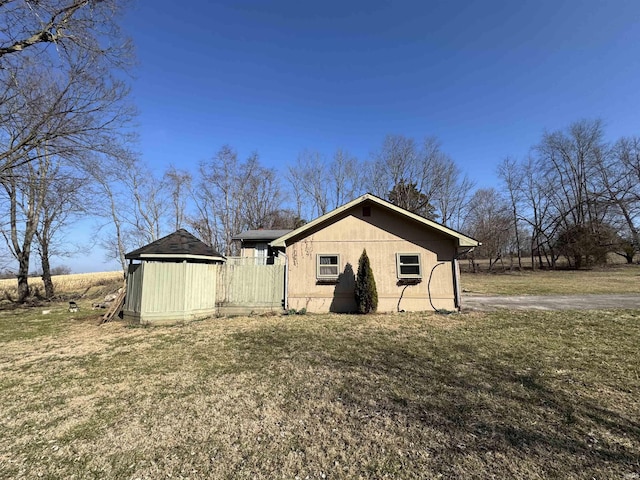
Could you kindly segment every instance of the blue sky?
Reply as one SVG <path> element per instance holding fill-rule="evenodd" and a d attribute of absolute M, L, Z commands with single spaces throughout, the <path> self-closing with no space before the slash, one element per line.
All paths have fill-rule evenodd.
<path fill-rule="evenodd" d="M 141 153 L 144 160 L 160 171 L 171 163 L 188 168 L 211 156 L 225 143 L 234 146 L 242 157 L 257 150 L 264 164 L 277 167 L 293 162 L 303 148 L 331 154 L 338 146 L 361 158 L 368 158 L 389 132 L 417 137 L 436 135 L 460 167 L 482 187 L 495 184 L 495 165 L 508 155 L 522 158 L 546 130 L 556 130 L 582 118 L 603 118 L 609 138 L 640 134 L 640 3 L 636 1 L 432 1 L 408 2 L 356 1 L 223 1 L 140 1 L 124 23 L 137 47 L 139 66 L 132 91 L 140 112 Z"/>
<path fill-rule="evenodd" d="M 231 144 L 243 158 L 257 150 L 264 165 L 281 168 L 295 161 L 299 152 L 310 148 L 329 156 L 339 147 L 365 160 L 380 146 L 386 134 L 400 134 L 413 137 L 438 136 L 446 153 L 482 188 L 496 185 L 495 166 L 506 156 L 523 158 L 546 130 L 558 130 L 579 119 L 603 119 L 608 139 L 640 134 L 640 0 L 505 1 L 499 0 L 467 1 L 269 1 L 139 0 L 123 23 L 136 45 L 139 62 L 132 85 L 133 98 L 139 109 L 140 152 L 143 160 L 160 174 L 170 163 L 193 171 L 199 161 L 210 158 L 223 144 Z M 99 263 L 100 252 L 82 259 L 62 259 L 76 271 L 117 269 L 116 263 Z"/>

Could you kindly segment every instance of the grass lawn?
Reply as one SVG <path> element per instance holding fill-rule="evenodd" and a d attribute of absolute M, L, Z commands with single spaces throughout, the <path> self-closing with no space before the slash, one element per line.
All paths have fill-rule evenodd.
<path fill-rule="evenodd" d="M 557 478 L 638 479 L 640 467 L 640 311 L 564 312 L 503 312 L 456 315 L 414 314 L 357 316 L 337 315 L 211 319 L 177 327 L 129 328 L 118 322 L 97 326 L 86 310 L 72 316 L 60 307 L 47 316 L 37 309 L 0 312 L 0 478 L 193 478 Z"/>
<path fill-rule="evenodd" d="M 640 265 L 622 265 L 618 264 L 598 269 L 574 271 L 570 270 L 509 272 L 501 273 L 461 273 L 461 285 L 465 291 L 473 293 L 499 295 L 543 295 L 592 294 L 640 294 Z"/>

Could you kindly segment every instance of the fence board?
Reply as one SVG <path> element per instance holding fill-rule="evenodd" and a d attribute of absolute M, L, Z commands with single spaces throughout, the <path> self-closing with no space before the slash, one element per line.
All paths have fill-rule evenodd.
<path fill-rule="evenodd" d="M 218 265 L 216 305 L 220 308 L 220 313 L 246 313 L 281 309 L 284 296 L 284 285 L 285 265 L 257 265 L 231 262 L 223 265 Z"/>

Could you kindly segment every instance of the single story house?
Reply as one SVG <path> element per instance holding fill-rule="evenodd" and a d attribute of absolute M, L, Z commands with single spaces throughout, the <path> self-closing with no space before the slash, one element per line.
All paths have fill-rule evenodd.
<path fill-rule="evenodd" d="M 481 245 L 478 241 L 461 233 L 408 211 L 371 194 L 366 194 L 272 241 L 269 246 L 286 259 L 284 305 L 286 309 L 305 309 L 311 312 L 352 312 L 356 310 L 354 295 L 355 277 L 361 252 L 366 249 L 377 286 L 379 312 L 401 311 L 456 310 L 461 306 L 458 255 Z"/>

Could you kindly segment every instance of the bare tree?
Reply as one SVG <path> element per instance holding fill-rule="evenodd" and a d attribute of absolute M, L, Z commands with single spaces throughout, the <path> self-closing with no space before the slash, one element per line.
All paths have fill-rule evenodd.
<path fill-rule="evenodd" d="M 18 263 L 17 278 L 18 282 L 17 293 L 17 302 L 22 303 L 26 300 L 30 293 L 28 278 L 33 240 L 37 230 L 42 209 L 49 183 L 49 175 L 52 169 L 50 158 L 44 153 L 39 156 L 37 164 L 33 162 L 14 169 L 14 174 L 0 177 L 9 210 L 8 228 L 2 229 L 2 234 L 11 253 Z"/>
<path fill-rule="evenodd" d="M 42 278 L 45 289 L 45 298 L 52 298 L 55 292 L 52 280 L 51 257 L 71 254 L 69 242 L 61 242 L 59 237 L 67 226 L 82 214 L 86 214 L 83 201 L 87 198 L 86 188 L 88 183 L 87 177 L 78 175 L 77 171 L 63 168 L 60 164 L 56 164 L 54 171 L 50 173 L 39 221 L 39 225 L 35 233 L 38 244 L 38 251 L 41 262 Z"/>
<path fill-rule="evenodd" d="M 35 1 L 7 0 L 0 2 L 0 179 L 9 202 L 8 209 L 12 233 L 7 237 L 18 263 L 19 300 L 24 300 L 29 292 L 26 276 L 33 239 L 38 238 L 48 296 L 52 293 L 49 268 L 50 249 L 64 222 L 73 211 L 73 201 L 55 195 L 57 189 L 61 192 L 65 187 L 61 174 L 83 178 L 82 172 L 94 173 L 87 167 L 96 155 L 101 157 L 110 156 L 115 144 L 126 142 L 134 111 L 127 102 L 128 88 L 121 73 L 133 65 L 132 43 L 122 35 L 118 23 L 119 17 L 129 0 L 41 0 Z"/>
<path fill-rule="evenodd" d="M 577 269 L 585 262 L 600 261 L 605 258 L 600 254 L 596 260 L 589 252 L 600 251 L 600 239 L 605 238 L 598 233 L 606 223 L 608 204 L 601 201 L 602 195 L 598 172 L 608 149 L 603 139 L 602 123 L 598 120 L 592 121 L 585 120 L 571 124 L 567 130 L 544 134 L 542 140 L 536 149 L 538 153 L 538 167 L 552 184 L 553 188 L 549 189 L 550 203 L 555 212 L 555 220 L 560 224 L 554 229 L 558 232 L 578 232 L 586 238 L 580 238 L 576 244 L 585 247 L 582 251 L 574 248 L 574 264 Z"/>
<path fill-rule="evenodd" d="M 513 231 L 512 222 L 510 217 L 508 204 L 494 188 L 477 190 L 471 201 L 472 206 L 465 223 L 466 230 L 470 232 L 473 237 L 481 240 L 482 244 L 473 254 L 489 258 L 489 271 L 493 268 L 496 262 L 502 259 L 507 250 Z"/>
<path fill-rule="evenodd" d="M 115 134 L 122 125 L 130 120 L 132 112 L 124 103 L 128 90 L 122 80 L 113 74 L 113 70 L 129 67 L 133 58 L 131 44 L 121 35 L 116 21 L 124 0 L 85 1 L 75 0 L 45 0 L 34 2 L 8 0 L 0 3 L 0 31 L 2 35 L 0 42 L 0 167 L 0 175 L 14 167 L 36 159 L 40 146 L 46 143 L 49 155 L 75 156 L 90 143 L 92 148 L 97 149 Z"/>
<path fill-rule="evenodd" d="M 165 184 L 159 179 L 155 177 L 148 167 L 136 162 L 125 173 L 125 187 L 130 193 L 132 202 L 130 209 L 131 226 L 134 234 L 139 240 L 139 244 L 147 244 L 159 239 L 163 233 L 166 216 L 169 212 Z"/>
<path fill-rule="evenodd" d="M 99 219 L 96 234 L 97 243 L 107 252 L 107 259 L 116 259 L 122 268 L 122 272 L 126 272 L 127 266 L 125 255 L 133 246 L 140 246 L 131 236 L 131 225 L 135 223 L 131 217 L 130 209 L 133 203 L 131 191 L 126 188 L 127 176 L 126 172 L 130 169 L 135 169 L 136 158 L 133 154 L 121 145 L 115 144 L 109 155 L 105 154 L 98 154 L 88 155 L 83 162 L 84 170 L 91 181 L 91 190 L 90 197 L 86 201 L 86 208 L 91 211 L 93 215 Z"/>
<path fill-rule="evenodd" d="M 187 171 L 176 169 L 172 164 L 164 174 L 164 182 L 169 192 L 173 214 L 173 228 L 178 231 L 186 222 L 186 218 L 187 202 L 191 188 L 192 180 L 192 175 Z"/>
<path fill-rule="evenodd" d="M 242 210 L 246 227 L 251 229 L 262 228 L 273 228 L 273 221 L 277 219 L 274 213 L 280 211 L 283 200 L 283 196 L 279 179 L 275 170 L 263 167 L 259 164 L 257 155 L 253 155 L 240 169 L 244 171 L 243 176 L 246 180 L 243 191 L 244 204 Z"/>
<path fill-rule="evenodd" d="M 521 270 L 523 266 L 522 263 L 522 251 L 519 234 L 520 228 L 520 207 L 522 194 L 521 189 L 523 181 L 522 175 L 518 162 L 510 158 L 505 158 L 498 167 L 498 176 L 502 181 L 508 195 L 515 238 L 515 246 L 517 251 L 518 267 Z"/>
<path fill-rule="evenodd" d="M 334 209 L 352 200 L 363 193 L 363 181 L 364 177 L 363 172 L 363 166 L 357 158 L 344 149 L 339 148 L 335 151 L 332 161 L 328 166 L 330 182 L 333 184 L 334 191 L 332 193 L 332 205 Z"/>
<path fill-rule="evenodd" d="M 331 186 L 327 163 L 324 157 L 318 151 L 305 150 L 299 154 L 294 165 L 289 167 L 288 175 L 288 179 L 294 191 L 294 195 L 300 199 L 301 205 L 309 205 L 309 210 L 298 213 L 312 217 L 323 215 L 329 211 Z"/>
<path fill-rule="evenodd" d="M 34 50 L 44 51 L 48 46 L 54 46 L 60 57 L 68 57 L 78 50 L 91 52 L 105 56 L 109 61 L 119 63 L 129 59 L 130 43 L 122 37 L 116 20 L 126 2 L 114 0 L 40 0 L 36 1 L 4 0 L 0 4 L 0 57 L 29 53 Z"/>
<path fill-rule="evenodd" d="M 298 155 L 296 162 L 287 169 L 286 178 L 291 188 L 296 207 L 296 213 L 299 218 L 305 217 L 312 218 L 322 215 L 335 208 L 354 199 L 358 195 L 362 194 L 365 187 L 363 180 L 366 176 L 363 172 L 365 166 L 360 163 L 358 159 L 343 149 L 336 149 L 331 160 L 326 159 L 319 151 L 305 150 Z"/>
<path fill-rule="evenodd" d="M 610 203 L 614 208 L 611 214 L 611 222 L 619 232 L 614 252 L 624 257 L 628 263 L 632 263 L 636 253 L 640 251 L 640 238 L 638 222 L 640 218 L 640 138 L 621 138 L 615 144 L 603 162 L 599 163 L 599 173 L 603 188 L 604 201 Z"/>
<path fill-rule="evenodd" d="M 270 227 L 281 207 L 282 196 L 279 178 L 274 170 L 263 167 L 260 163 L 258 155 L 254 153 L 245 161 L 240 161 L 235 150 L 225 144 L 212 159 L 199 165 L 198 173 L 200 179 L 193 192 L 196 214 L 189 222 L 199 236 L 226 255 L 231 255 L 237 253 L 232 237 L 243 230 L 249 228 Z"/>
<path fill-rule="evenodd" d="M 459 228 L 462 219 L 469 202 L 469 198 L 473 183 L 466 176 L 462 176 L 460 171 L 451 158 L 441 151 L 440 143 L 435 137 L 426 137 L 420 145 L 410 138 L 399 135 L 388 135 L 384 140 L 381 148 L 374 157 L 371 175 L 371 188 L 376 195 L 389 200 L 390 193 L 400 185 L 413 185 L 420 194 L 423 204 L 419 209 L 424 209 L 429 205 L 434 206 L 433 218 L 439 219 L 442 223 Z"/>

